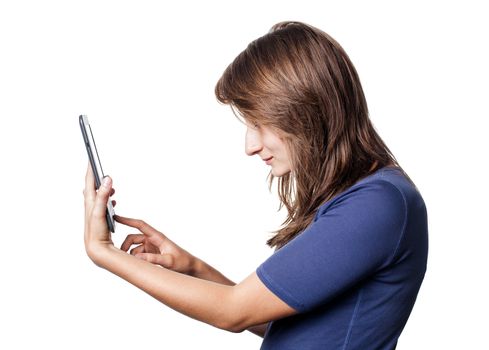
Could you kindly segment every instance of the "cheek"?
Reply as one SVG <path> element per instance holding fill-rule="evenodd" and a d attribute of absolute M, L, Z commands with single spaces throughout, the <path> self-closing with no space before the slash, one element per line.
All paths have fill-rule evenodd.
<path fill-rule="evenodd" d="M 263 144 L 268 150 L 274 156 L 279 159 L 288 159 L 288 152 L 285 139 L 282 135 L 277 132 L 273 131 L 269 129 L 262 129 L 263 133 Z"/>
<path fill-rule="evenodd" d="M 288 149 L 286 145 L 283 141 L 279 140 L 278 141 L 275 145 L 275 150 L 278 155 L 280 155 L 280 158 L 284 160 L 288 159 L 289 157 L 288 152 L 289 154 Z"/>

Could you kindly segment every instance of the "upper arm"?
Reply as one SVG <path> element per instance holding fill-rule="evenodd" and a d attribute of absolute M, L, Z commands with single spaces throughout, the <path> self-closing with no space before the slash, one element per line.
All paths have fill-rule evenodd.
<path fill-rule="evenodd" d="M 347 195 L 318 217 L 306 230 L 274 254 L 251 275 L 236 287 L 234 296 L 237 310 L 236 329 L 240 330 L 253 325 L 290 316 L 299 312 L 304 312 L 329 301 L 337 295 L 342 293 L 388 264 L 392 258 L 403 232 L 406 210 L 403 197 L 395 187 L 387 183 L 373 183 Z"/>
<path fill-rule="evenodd" d="M 304 312 L 326 303 L 338 295 L 348 291 L 363 280 L 372 276 L 378 271 L 390 264 L 403 233 L 406 213 L 403 197 L 397 189 L 388 183 L 371 183 L 343 197 L 318 215 L 317 219 L 302 233 L 274 254 L 257 269 L 257 275 L 270 290 L 298 312 Z"/>
<path fill-rule="evenodd" d="M 296 311 L 268 289 L 258 277 L 255 271 L 250 276 L 234 287 L 233 296 L 235 308 L 235 316 L 233 325 L 228 328 L 234 331 L 242 331 L 252 326 L 261 324 L 278 319 L 293 315 Z"/>

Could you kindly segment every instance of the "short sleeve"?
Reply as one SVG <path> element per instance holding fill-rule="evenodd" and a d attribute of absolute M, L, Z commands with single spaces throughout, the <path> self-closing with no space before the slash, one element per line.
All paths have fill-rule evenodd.
<path fill-rule="evenodd" d="M 401 191 L 394 185 L 384 180 L 377 180 L 353 187 L 319 209 L 315 220 L 298 236 L 276 252 L 257 269 L 257 274 L 263 283 L 275 294 L 290 306 L 300 312 L 304 312 L 324 303 L 341 294 L 388 265 L 393 259 L 403 234 L 407 215 L 406 203 Z"/>

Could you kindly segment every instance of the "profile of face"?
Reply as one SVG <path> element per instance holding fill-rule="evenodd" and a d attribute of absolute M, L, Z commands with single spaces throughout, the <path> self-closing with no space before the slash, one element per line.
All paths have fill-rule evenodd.
<path fill-rule="evenodd" d="M 280 177 L 290 172 L 292 168 L 289 153 L 285 143 L 279 134 L 271 128 L 263 125 L 251 124 L 247 122 L 246 125 L 247 129 L 245 139 L 245 151 L 248 156 L 258 155 L 266 164 L 271 166 L 271 171 L 273 176 Z"/>

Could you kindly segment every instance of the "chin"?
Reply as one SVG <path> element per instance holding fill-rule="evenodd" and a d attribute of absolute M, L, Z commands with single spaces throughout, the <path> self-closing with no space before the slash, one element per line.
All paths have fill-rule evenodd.
<path fill-rule="evenodd" d="M 271 172 L 274 177 L 281 177 L 288 174 L 291 171 L 288 169 L 274 169 L 272 168 Z"/>

